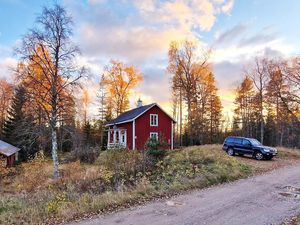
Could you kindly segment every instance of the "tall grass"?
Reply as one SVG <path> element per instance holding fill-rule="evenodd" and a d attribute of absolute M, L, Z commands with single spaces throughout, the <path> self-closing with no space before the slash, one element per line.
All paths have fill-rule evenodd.
<path fill-rule="evenodd" d="M 7 177 L 5 183 L 1 181 L 0 210 L 0 224 L 34 224 L 53 223 L 70 220 L 88 214 L 94 214 L 145 201 L 158 197 L 175 193 L 179 191 L 194 188 L 202 188 L 214 184 L 230 181 L 247 176 L 251 173 L 251 167 L 241 163 L 235 158 L 229 157 L 221 151 L 221 147 L 217 145 L 208 145 L 199 147 L 190 147 L 183 150 L 169 151 L 164 158 L 158 161 L 147 155 L 139 152 L 117 151 L 109 151 L 101 153 L 95 164 L 83 164 L 78 161 L 62 165 L 60 169 L 62 176 L 60 180 L 54 182 L 51 178 L 51 162 L 41 159 L 20 165 L 15 175 Z"/>

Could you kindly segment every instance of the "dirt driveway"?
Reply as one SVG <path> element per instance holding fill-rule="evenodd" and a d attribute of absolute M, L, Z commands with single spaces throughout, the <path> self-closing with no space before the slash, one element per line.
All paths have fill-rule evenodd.
<path fill-rule="evenodd" d="M 300 164 L 298 163 L 292 166 L 281 168 L 265 174 L 231 183 L 196 191 L 166 200 L 151 203 L 109 215 L 99 216 L 99 218 L 83 221 L 77 224 L 84 225 L 108 224 L 141 225 L 169 224 L 172 225 L 180 224 L 190 225 L 195 224 L 220 225 L 246 225 L 281 224 L 284 220 L 300 213 L 300 182 Z"/>

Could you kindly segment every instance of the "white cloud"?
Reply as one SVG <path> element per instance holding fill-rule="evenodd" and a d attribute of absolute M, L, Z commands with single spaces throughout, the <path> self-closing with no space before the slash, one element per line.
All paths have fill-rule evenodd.
<path fill-rule="evenodd" d="M 212 27 L 216 20 L 216 16 L 222 12 L 228 13 L 231 9 L 233 5 L 233 1 L 231 0 L 214 1 L 206 0 L 194 0 L 186 1 L 182 0 L 170 1 L 163 1 L 163 2 L 152 0 L 142 0 L 138 1 L 135 1 L 135 5 L 143 19 L 152 24 L 163 24 L 172 25 L 180 28 L 184 27 L 190 30 L 193 28 L 199 28 L 204 31 L 209 31 Z"/>
<path fill-rule="evenodd" d="M 17 64 L 17 63 L 16 59 L 9 57 L 5 57 L 7 58 L 0 58 L 0 79 L 3 78 L 7 79 L 7 80 L 12 82 L 13 80 L 13 69 Z"/>
<path fill-rule="evenodd" d="M 1 54 L 0 59 L 0 78 L 5 78 L 12 81 L 12 73 L 13 75 L 12 69 L 16 66 L 17 62 L 17 61 L 15 58 L 11 57 L 12 54 L 12 50 L 10 46 L 8 46 L 0 45 L 0 50 Z"/>
<path fill-rule="evenodd" d="M 222 11 L 225 13 L 230 13 L 230 12 L 232 9 L 234 4 L 234 0 L 231 0 L 229 1 L 225 4 L 222 6 Z"/>
<path fill-rule="evenodd" d="M 202 45 L 206 45 L 199 40 L 199 33 L 194 30 L 201 30 L 205 32 L 211 30 L 216 21 L 216 17 L 223 12 L 222 7 L 232 0 L 191 0 L 187 1 L 183 0 L 162 1 L 154 0 L 125 0 L 119 1 L 89 0 L 87 6 L 66 0 L 67 5 L 71 8 L 78 28 L 76 38 L 81 47 L 83 55 L 80 59 L 82 63 L 86 63 L 96 73 L 101 73 L 101 68 L 108 63 L 111 58 L 119 59 L 127 63 L 135 65 L 145 76 L 145 80 L 141 84 L 134 92 L 132 99 L 136 99 L 139 95 L 145 99 L 145 103 L 149 101 L 154 101 L 166 105 L 170 101 L 169 78 L 166 71 L 168 47 L 171 41 L 189 39 L 198 40 Z"/>

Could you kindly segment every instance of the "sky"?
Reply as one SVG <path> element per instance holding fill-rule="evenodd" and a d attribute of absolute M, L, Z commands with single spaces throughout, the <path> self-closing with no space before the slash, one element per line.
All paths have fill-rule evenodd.
<path fill-rule="evenodd" d="M 243 78 L 245 69 L 251 64 L 255 56 L 284 57 L 298 55 L 300 51 L 300 0 L 294 0 L 164 0 L 43 0 L 0 0 L 0 78 L 13 79 L 11 69 L 18 61 L 13 51 L 27 31 L 34 26 L 36 17 L 41 11 L 43 6 L 51 6 L 54 2 L 62 4 L 72 16 L 74 21 L 74 31 L 73 40 L 80 48 L 82 54 L 77 61 L 89 68 L 89 78 L 84 81 L 88 88 L 93 101 L 90 106 L 90 117 L 95 116 L 97 110 L 95 99 L 98 82 L 104 66 L 108 64 L 111 59 L 116 59 L 133 65 L 144 74 L 144 80 L 133 92 L 130 99 L 132 108 L 137 99 L 141 98 L 145 104 L 157 102 L 169 112 L 171 112 L 170 74 L 166 71 L 168 61 L 167 54 L 169 45 L 171 41 L 193 40 L 198 43 L 199 49 L 212 48 L 211 61 L 224 108 L 222 113 L 232 115 L 235 88 Z"/>

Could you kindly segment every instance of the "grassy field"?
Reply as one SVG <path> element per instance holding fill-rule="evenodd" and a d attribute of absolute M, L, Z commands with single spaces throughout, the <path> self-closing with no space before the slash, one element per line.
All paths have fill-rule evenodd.
<path fill-rule="evenodd" d="M 274 168 L 270 165 L 285 166 L 300 159 L 300 150 L 280 149 L 279 157 L 275 160 L 258 162 L 252 159 L 244 157 L 229 157 L 222 151 L 220 145 L 207 145 L 203 146 L 191 147 L 180 150 L 169 151 L 164 158 L 158 159 L 137 152 L 117 151 L 102 152 L 95 164 L 81 164 L 79 161 L 60 165 L 61 179 L 57 181 L 52 180 L 52 165 L 50 160 L 38 159 L 21 165 L 8 171 L 2 171 L 2 177 L 0 183 L 0 224 L 47 224 L 59 223 L 110 211 L 136 204 L 140 204 L 151 199 L 173 195 L 179 192 L 196 188 L 201 188 L 246 177 L 264 171 Z M 263 166 L 260 164 L 268 164 Z"/>

